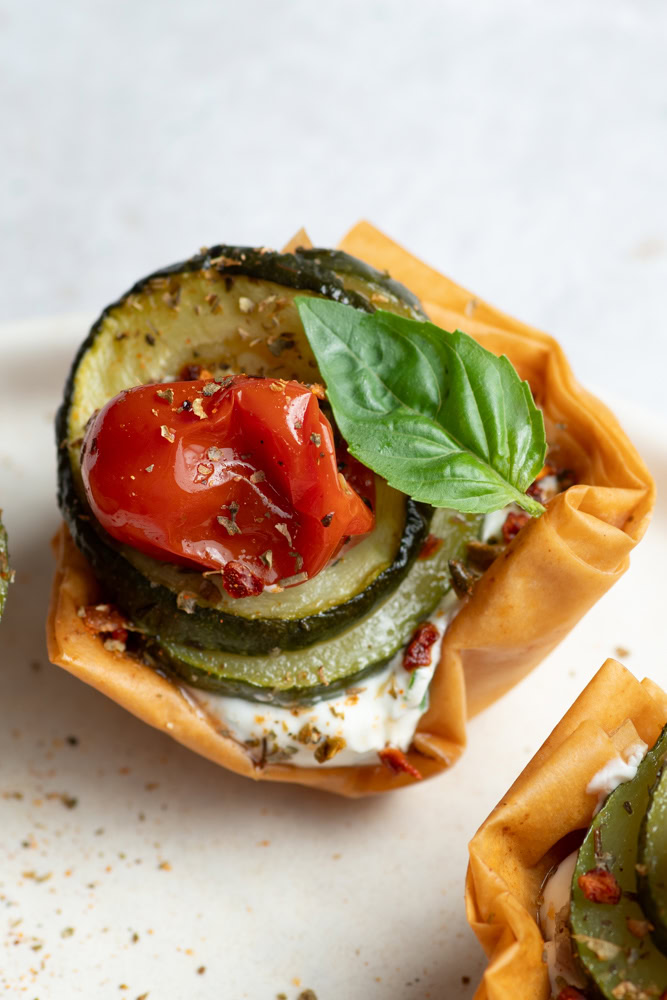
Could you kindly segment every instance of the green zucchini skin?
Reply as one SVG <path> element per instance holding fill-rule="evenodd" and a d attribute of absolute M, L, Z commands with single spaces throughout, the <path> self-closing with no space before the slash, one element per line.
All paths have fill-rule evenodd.
<path fill-rule="evenodd" d="M 12 575 L 9 564 L 7 538 L 6 531 L 0 519 L 0 619 L 3 615 L 9 584 L 12 578 Z"/>
<path fill-rule="evenodd" d="M 154 584 L 119 552 L 110 538 L 83 512 L 72 518 L 72 511 L 82 507 L 76 493 L 70 501 L 67 521 L 75 543 L 90 562 L 97 577 L 103 585 L 107 599 L 118 605 L 142 631 L 166 641 L 249 655 L 269 654 L 273 649 L 295 650 L 326 640 L 368 613 L 397 587 L 413 565 L 428 530 L 432 512 L 427 506 L 407 500 L 405 527 L 394 562 L 374 579 L 371 584 L 348 601 L 301 619 L 249 619 L 196 604 L 190 614 L 179 609 L 175 591 L 162 585 Z"/>
<path fill-rule="evenodd" d="M 642 907 L 653 925 L 652 938 L 663 953 L 667 954 L 667 767 L 663 764 L 651 791 L 649 804 L 641 828 L 639 840 L 639 894 Z"/>
<path fill-rule="evenodd" d="M 312 685 L 306 689 L 296 687 L 280 690 L 265 687 L 248 682 L 229 678 L 223 681 L 217 677 L 198 670 L 194 676 L 191 666 L 170 653 L 168 648 L 150 640 L 146 645 L 146 650 L 159 668 L 177 684 L 184 684 L 219 695 L 242 698 L 259 704 L 271 704 L 283 707 L 296 707 L 334 698 L 343 692 L 357 685 L 370 676 L 381 670 L 392 658 L 391 656 L 373 661 L 357 671 L 325 685 L 320 684 Z"/>
<path fill-rule="evenodd" d="M 69 419 L 79 365 L 94 344 L 108 317 L 124 306 L 130 296 L 142 295 L 155 280 L 201 271 L 213 271 L 230 281 L 239 276 L 327 297 L 369 312 L 375 311 L 374 297 L 384 307 L 416 318 L 426 318 L 415 295 L 387 275 L 342 252 L 323 249 L 302 249 L 288 255 L 249 247 L 217 245 L 199 255 L 157 271 L 138 281 L 125 295 L 104 310 L 77 353 L 65 385 L 63 402 L 55 419 L 58 448 L 58 503 L 75 543 L 88 559 L 110 598 L 146 633 L 175 642 L 187 642 L 204 648 L 259 655 L 275 648 L 297 649 L 328 638 L 366 614 L 397 587 L 411 567 L 428 529 L 431 510 L 408 499 L 405 529 L 394 563 L 375 578 L 368 587 L 346 602 L 301 619 L 248 619 L 198 604 L 188 613 L 177 605 L 178 595 L 169 588 L 154 582 L 129 563 L 93 519 L 77 487 L 68 446 Z"/>
<path fill-rule="evenodd" d="M 197 649 L 190 643 L 149 642 L 149 652 L 163 668 L 189 685 L 223 695 L 241 697 L 254 701 L 291 706 L 330 698 L 379 670 L 404 648 L 418 624 L 428 618 L 451 588 L 450 558 L 462 555 L 470 539 L 479 533 L 479 517 L 453 517 L 451 512 L 440 509 L 434 513 L 433 532 L 442 542 L 433 553 L 415 562 L 396 590 L 370 614 L 332 637 L 301 650 L 273 650 L 266 656 L 235 655 L 207 649 Z"/>

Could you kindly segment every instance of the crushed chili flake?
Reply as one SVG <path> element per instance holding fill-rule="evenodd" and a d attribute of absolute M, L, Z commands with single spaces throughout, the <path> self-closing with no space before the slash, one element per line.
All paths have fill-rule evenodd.
<path fill-rule="evenodd" d="M 273 557 L 272 550 L 268 549 L 260 555 L 260 559 L 264 565 L 270 568 L 272 567 Z"/>
<path fill-rule="evenodd" d="M 439 550 L 442 545 L 442 539 L 433 534 L 429 534 L 422 544 L 418 557 L 421 561 L 430 558 Z"/>
<path fill-rule="evenodd" d="M 174 431 L 169 428 L 163 424 L 160 429 L 161 435 L 164 438 L 170 443 L 173 443 L 175 440 L 175 436 Z"/>
<path fill-rule="evenodd" d="M 503 524 L 502 529 L 503 536 L 505 543 L 509 543 L 531 519 L 529 514 L 523 511 L 517 512 L 511 511 L 507 516 Z"/>
<path fill-rule="evenodd" d="M 321 384 L 317 383 L 312 383 L 310 386 L 311 393 L 315 395 L 319 399 L 325 400 L 326 396 L 324 388 Z"/>
<path fill-rule="evenodd" d="M 201 364 L 193 363 L 184 365 L 179 374 L 179 380 L 186 381 L 195 381 L 201 379 L 203 367 Z"/>
<path fill-rule="evenodd" d="M 406 648 L 403 657 L 403 669 L 410 672 L 422 667 L 430 665 L 432 656 L 431 648 L 439 636 L 439 631 L 432 623 L 426 622 L 418 626 Z"/>
<path fill-rule="evenodd" d="M 526 491 L 527 495 L 531 496 L 540 503 L 544 505 L 547 502 L 546 497 L 540 485 L 539 481 L 535 481 L 530 485 Z"/>
<path fill-rule="evenodd" d="M 557 1000 L 585 1000 L 585 995 L 575 987 L 568 985 L 561 990 L 557 996 Z"/>
<path fill-rule="evenodd" d="M 220 386 L 215 382 L 208 382 L 202 389 L 202 394 L 206 396 L 210 396 L 214 394 L 219 390 Z"/>
<path fill-rule="evenodd" d="M 378 755 L 383 764 L 391 771 L 396 774 L 403 772 L 409 774 L 417 780 L 422 780 L 422 775 L 408 760 L 405 754 L 399 748 L 387 747 L 385 749 L 378 751 Z"/>
<path fill-rule="evenodd" d="M 622 893 L 621 888 L 613 874 L 605 868 L 597 867 L 580 876 L 578 880 L 578 884 L 586 899 L 591 902 L 616 905 L 620 901 Z"/>
<path fill-rule="evenodd" d="M 168 389 L 157 390 L 156 395 L 160 398 L 165 400 L 169 405 L 173 404 L 174 398 L 174 393 L 172 388 L 166 388 Z"/>
<path fill-rule="evenodd" d="M 264 588 L 263 581 L 238 561 L 233 560 L 226 563 L 222 575 L 223 588 L 234 598 L 240 598 L 260 595 Z"/>

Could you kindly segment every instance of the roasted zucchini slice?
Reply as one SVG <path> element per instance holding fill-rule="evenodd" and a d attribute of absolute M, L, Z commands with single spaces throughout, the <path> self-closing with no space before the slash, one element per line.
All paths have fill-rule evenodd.
<path fill-rule="evenodd" d="M 380 484 L 377 529 L 341 560 L 314 579 L 282 594 L 232 601 L 220 594 L 213 578 L 185 571 L 115 544 L 101 529 L 88 510 L 80 477 L 80 446 L 85 427 L 92 414 L 120 391 L 137 384 L 174 380 L 187 365 L 202 365 L 210 370 L 275 376 L 312 383 L 319 375 L 294 303 L 296 294 L 323 295 L 371 312 L 377 306 L 410 316 L 424 318 L 418 301 L 402 286 L 365 264 L 338 251 L 306 250 L 287 255 L 241 247 L 216 246 L 206 253 L 147 277 L 101 315 L 74 361 L 56 423 L 59 448 L 59 504 L 75 541 L 90 561 L 109 595 L 143 630 L 170 641 L 194 643 L 208 649 L 259 655 L 277 647 L 294 650 L 330 637 L 366 615 L 401 583 L 415 558 L 427 529 L 430 511 Z"/>
<path fill-rule="evenodd" d="M 273 650 L 269 656 L 243 656 L 196 648 L 191 645 L 160 641 L 151 648 L 158 661 L 189 684 L 222 694 L 239 696 L 254 700 L 288 705 L 330 697 L 379 669 L 407 643 L 416 626 L 430 614 L 450 589 L 449 558 L 461 558 L 469 540 L 478 534 L 478 519 L 473 515 L 459 515 L 446 510 L 437 510 L 433 516 L 432 534 L 441 541 L 440 547 L 434 546 L 428 558 L 418 559 L 393 594 L 367 616 L 333 638 L 297 651 Z"/>

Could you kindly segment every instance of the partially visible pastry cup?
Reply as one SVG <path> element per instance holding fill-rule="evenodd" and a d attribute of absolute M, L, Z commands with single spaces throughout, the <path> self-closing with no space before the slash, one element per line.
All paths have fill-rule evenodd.
<path fill-rule="evenodd" d="M 580 845 L 601 800 L 592 781 L 609 763 L 625 757 L 638 740 L 652 748 L 667 721 L 667 694 L 648 678 L 640 682 L 614 659 L 605 662 L 470 842 L 470 861 L 466 883 L 466 905 L 468 919 L 490 961 L 474 1000 L 546 1000 L 552 995 L 545 955 L 545 942 L 538 918 L 543 885 L 548 874 Z"/>
<path fill-rule="evenodd" d="M 63 528 L 56 547 L 58 563 L 47 629 L 50 658 L 124 706 L 134 714 L 223 766 L 254 778 L 295 782 L 354 796 L 390 790 L 451 767 L 465 747 L 465 719 L 492 703 L 539 663 L 628 568 L 630 553 L 646 530 L 654 500 L 654 484 L 642 460 L 608 409 L 578 385 L 556 341 L 498 312 L 416 259 L 367 223 L 360 223 L 343 240 L 340 248 L 389 273 L 415 293 L 434 322 L 449 330 L 461 328 L 497 354 L 505 353 L 529 385 L 545 416 L 551 461 L 572 473 L 575 484 L 551 500 L 543 516 L 528 523 L 481 577 L 472 596 L 465 600 L 445 633 L 440 661 L 430 686 L 428 708 L 421 717 L 402 769 L 397 772 L 378 762 L 346 766 L 306 767 L 255 759 L 219 722 L 205 715 L 153 669 L 105 647 L 99 637 L 87 635 L 78 613 L 81 606 L 104 599 L 90 568 Z M 303 232 L 289 247 L 307 242 Z"/>

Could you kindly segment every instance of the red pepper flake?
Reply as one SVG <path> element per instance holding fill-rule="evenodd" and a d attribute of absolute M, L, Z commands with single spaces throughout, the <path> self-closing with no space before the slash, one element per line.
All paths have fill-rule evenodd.
<path fill-rule="evenodd" d="M 526 491 L 527 495 L 531 496 L 540 503 L 545 504 L 546 500 L 545 495 L 542 490 L 538 481 L 535 481 L 530 485 Z"/>
<path fill-rule="evenodd" d="M 403 658 L 403 666 L 404 670 L 411 672 L 421 667 L 430 666 L 432 657 L 431 648 L 439 636 L 439 631 L 432 623 L 427 622 L 418 626 L 405 650 Z"/>
<path fill-rule="evenodd" d="M 324 388 L 321 384 L 317 383 L 313 383 L 310 387 L 311 393 L 315 395 L 319 399 L 325 400 L 326 396 Z"/>
<path fill-rule="evenodd" d="M 240 561 L 229 561 L 225 566 L 222 575 L 223 587 L 232 598 L 240 598 L 260 595 L 264 587 L 262 580 L 248 569 Z"/>
<path fill-rule="evenodd" d="M 563 988 L 557 996 L 557 1000 L 585 1000 L 585 995 L 576 988 L 570 985 Z"/>
<path fill-rule="evenodd" d="M 523 511 L 518 512 L 510 512 L 503 523 L 502 530 L 504 541 L 508 544 L 519 532 L 531 518 L 529 514 Z"/>
<path fill-rule="evenodd" d="M 383 764 L 391 771 L 396 774 L 403 772 L 409 774 L 417 780 L 422 780 L 422 775 L 408 760 L 405 754 L 400 749 L 392 747 L 388 747 L 378 752 L 378 755 Z"/>
<path fill-rule="evenodd" d="M 578 884 L 586 899 L 592 902 L 617 905 L 621 898 L 622 890 L 614 875 L 605 868 L 597 867 L 580 876 L 578 880 Z"/>
<path fill-rule="evenodd" d="M 442 539 L 433 534 L 429 534 L 425 540 L 420 550 L 418 557 L 421 561 L 430 558 L 439 550 L 442 544 Z"/>

